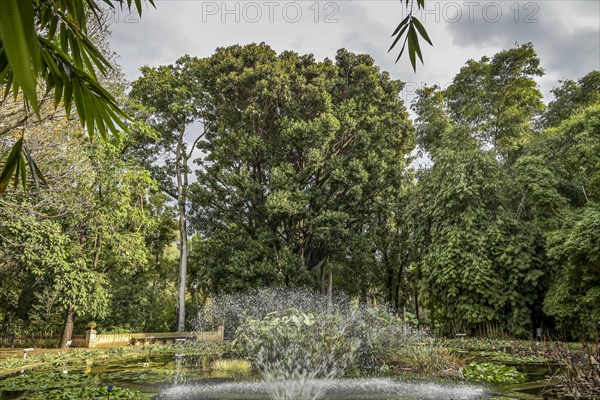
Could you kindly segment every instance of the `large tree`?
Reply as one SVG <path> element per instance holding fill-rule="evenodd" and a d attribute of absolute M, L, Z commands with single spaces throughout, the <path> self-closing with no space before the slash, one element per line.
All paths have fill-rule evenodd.
<path fill-rule="evenodd" d="M 533 119 L 543 111 L 542 95 L 534 78 L 543 75 L 543 70 L 540 66 L 540 60 L 531 43 L 499 52 L 491 58 L 485 57 L 478 61 L 469 60 L 455 77 L 444 93 L 448 112 L 454 122 L 469 129 L 473 137 L 477 138 L 482 145 L 490 147 L 500 156 L 508 162 L 513 162 L 524 146 L 533 137 Z"/>
<path fill-rule="evenodd" d="M 472 331 L 484 334 L 499 334 L 505 332 L 526 337 L 532 333 L 531 307 L 537 299 L 537 288 L 544 273 L 536 252 L 536 236 L 531 233 L 531 228 L 517 219 L 509 206 L 507 195 L 510 181 L 492 153 L 478 149 L 475 143 L 466 148 L 456 149 L 449 148 L 439 152 L 433 167 L 421 175 L 415 200 L 419 206 L 415 218 L 420 251 L 419 268 L 421 298 L 432 312 L 432 319 L 441 334 Z"/>
<path fill-rule="evenodd" d="M 230 290 L 250 285 L 278 282 L 283 285 L 315 284 L 331 294 L 334 272 L 359 257 L 357 240 L 368 238 L 368 225 L 376 222 L 371 216 L 401 184 L 408 153 L 412 147 L 412 131 L 400 93 L 403 83 L 391 79 L 375 65 L 371 57 L 339 50 L 334 61 L 317 62 L 311 55 L 299 55 L 290 51 L 277 54 L 266 44 L 220 48 L 207 62 L 206 86 L 212 101 L 209 129 L 199 146 L 207 155 L 197 171 L 198 182 L 193 187 L 193 225 L 205 242 L 198 247 L 198 267 L 208 275 L 214 290 Z"/>
<path fill-rule="evenodd" d="M 572 80 L 561 81 L 561 85 L 551 90 L 555 98 L 549 103 L 547 111 L 541 119 L 544 127 L 555 127 L 585 107 L 591 105 L 600 103 L 600 71 L 596 70 L 587 74 L 576 82 Z"/>
<path fill-rule="evenodd" d="M 533 181 L 529 188 L 526 204 L 540 225 L 545 227 L 549 260 L 552 267 L 552 280 L 544 305 L 545 312 L 556 318 L 557 325 L 566 336 L 597 338 L 600 321 L 600 282 L 597 277 L 600 264 L 600 237 L 598 233 L 600 185 L 600 106 L 596 104 L 581 108 L 573 103 L 572 108 L 580 110 L 554 128 L 546 129 L 530 148 L 530 158 L 536 158 L 548 177 L 548 186 Z M 553 108 L 549 112 L 565 113 L 565 109 Z M 553 120 L 555 116 L 549 115 L 547 121 Z M 596 96 L 600 93 L 597 88 Z"/>
<path fill-rule="evenodd" d="M 34 180 L 27 181 L 26 190 L 15 190 L 4 196 L 0 202 L 0 233 L 2 237 L 0 271 L 14 289 L 3 294 L 0 307 L 11 315 L 8 325 L 19 320 L 36 319 L 35 308 L 48 298 L 54 299 L 55 309 L 64 313 L 61 346 L 65 346 L 70 339 L 76 317 L 98 318 L 107 315 L 111 279 L 121 279 L 146 266 L 151 258 L 146 241 L 157 227 L 146 203 L 155 185 L 148 172 L 136 165 L 122 161 L 123 143 L 88 143 L 81 137 L 82 133 L 77 127 L 62 120 L 51 125 L 47 123 L 33 131 L 29 152 L 39 160 L 40 167 L 49 172 L 45 174 L 50 190 L 36 190 Z M 23 308 L 30 306 L 32 310 L 23 314 Z"/>
<path fill-rule="evenodd" d="M 523 169 L 511 168 L 534 136 L 533 120 L 542 109 L 541 95 L 533 78 L 542 73 L 537 56 L 531 45 L 527 44 L 477 61 L 470 60 L 444 92 L 435 87 L 421 90 L 414 109 L 417 114 L 417 138 L 421 148 L 429 153 L 433 166 L 421 172 L 415 199 L 415 236 L 417 240 L 416 256 L 419 264 L 419 278 L 422 298 L 432 312 L 433 322 L 445 333 L 475 329 L 482 333 L 506 332 L 526 336 L 532 331 L 534 309 L 539 306 L 542 289 L 542 279 L 545 269 L 540 231 L 522 216 L 518 200 L 522 194 L 515 192 L 512 181 L 517 170 L 523 178 Z"/>
<path fill-rule="evenodd" d="M 156 68 L 142 67 L 142 76 L 133 82 L 130 96 L 144 107 L 139 114 L 156 133 L 156 140 L 137 144 L 138 154 L 142 156 L 146 165 L 152 170 L 162 190 L 177 202 L 180 252 L 179 263 L 179 276 L 177 310 L 177 331 L 184 331 L 186 318 L 185 310 L 188 262 L 188 197 L 190 162 L 197 142 L 202 138 L 207 127 L 207 109 L 210 105 L 203 85 L 204 73 L 203 61 L 187 56 L 178 60 L 174 65 L 163 66 Z"/>

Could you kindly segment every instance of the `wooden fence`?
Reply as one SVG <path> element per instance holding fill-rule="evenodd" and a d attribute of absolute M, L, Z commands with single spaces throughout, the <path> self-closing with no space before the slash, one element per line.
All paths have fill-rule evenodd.
<path fill-rule="evenodd" d="M 223 342 L 224 338 L 224 326 L 219 326 L 216 331 L 194 332 L 172 332 L 150 333 L 130 333 L 108 334 L 97 334 L 94 330 L 87 333 L 85 341 L 81 347 L 95 348 L 98 347 L 115 347 L 131 345 L 152 344 L 158 343 L 165 344 L 174 343 L 180 340 L 184 341 L 207 342 Z"/>
<path fill-rule="evenodd" d="M 93 330 L 87 332 L 86 335 L 73 335 L 70 347 L 85 348 L 108 347 L 118 347 L 131 345 L 154 344 L 164 344 L 175 343 L 179 341 L 210 342 L 224 342 L 224 326 L 219 326 L 216 331 L 194 332 L 170 332 L 148 333 L 116 333 L 98 334 Z M 30 337 L 16 338 L 12 337 L 8 338 L 0 338 L 0 347 L 4 346 L 13 348 L 24 347 L 34 347 L 38 348 L 49 347 L 56 347 L 60 341 L 60 338 L 36 337 L 32 336 Z"/>

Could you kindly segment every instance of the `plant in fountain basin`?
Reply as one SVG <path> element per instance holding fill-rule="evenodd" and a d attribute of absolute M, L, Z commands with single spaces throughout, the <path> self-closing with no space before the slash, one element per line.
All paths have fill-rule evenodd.
<path fill-rule="evenodd" d="M 359 347 L 360 341 L 348 333 L 350 317 L 335 313 L 306 313 L 293 308 L 288 310 L 271 312 L 261 319 L 249 319 L 237 329 L 236 339 L 241 343 L 247 354 L 253 358 L 255 366 L 259 370 L 272 397 L 279 400 L 314 400 L 324 396 L 327 383 L 340 376 L 353 360 Z"/>

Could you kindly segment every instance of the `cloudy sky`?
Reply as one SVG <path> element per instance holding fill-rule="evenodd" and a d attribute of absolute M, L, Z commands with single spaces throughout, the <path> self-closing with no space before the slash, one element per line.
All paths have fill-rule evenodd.
<path fill-rule="evenodd" d="M 425 84 L 446 85 L 468 59 L 476 59 L 522 43 L 532 42 L 541 58 L 546 75 L 538 82 L 548 101 L 550 89 L 561 79 L 576 79 L 595 69 L 600 69 L 600 0 L 474 1 L 426 0 L 426 9 L 420 16 L 434 43 L 434 47 L 423 44 L 425 63 L 413 72 L 406 58 L 395 64 L 396 53 L 386 53 L 391 42 L 390 35 L 404 15 L 400 0 L 341 0 L 251 1 L 156 0 L 156 9 L 145 9 L 142 18 L 123 12 L 114 15 L 112 46 L 119 56 L 119 61 L 128 79 L 132 80 L 139 76 L 139 68 L 144 65 L 156 66 L 171 63 L 184 54 L 201 57 L 208 56 L 218 47 L 264 41 L 278 51 L 291 50 L 301 53 L 312 53 L 319 59 L 334 56 L 337 49 L 343 47 L 355 52 L 372 54 L 378 65 L 406 83 L 405 100 L 411 102 L 415 89 Z"/>

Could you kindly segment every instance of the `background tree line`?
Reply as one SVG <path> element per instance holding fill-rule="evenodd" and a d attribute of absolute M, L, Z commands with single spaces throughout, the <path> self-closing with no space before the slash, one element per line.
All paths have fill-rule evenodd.
<path fill-rule="evenodd" d="M 368 303 L 389 302 L 401 315 L 414 315 L 441 334 L 466 333 L 530 337 L 539 325 L 572 338 L 597 338 L 600 319 L 600 208 L 597 203 L 600 192 L 600 72 L 593 71 L 578 81 L 561 81 L 546 108 L 535 79 L 544 74 L 532 45 L 523 45 L 465 65 L 447 89 L 424 88 L 412 106 L 416 118 L 412 123 L 401 95 L 403 84 L 379 69 L 370 56 L 339 50 L 334 59 L 321 61 L 289 51 L 278 54 L 265 44 L 224 47 L 205 59 L 185 56 L 172 65 L 142 69 L 142 77 L 133 82 L 127 97 L 119 84 L 115 95 L 133 116 L 128 133 L 106 143 L 82 139 L 82 130 L 48 106 L 48 118 L 2 134 L 2 152 L 8 153 L 19 134 L 35 130 L 36 143 L 28 143 L 49 186 L 38 190 L 32 173 L 25 190 L 13 188 L 1 198 L 0 327 L 4 334 L 34 332 L 48 335 L 96 320 L 100 327 L 136 330 L 186 329 L 185 324 L 212 295 L 263 286 L 306 287 L 328 293 L 342 290 Z M 2 104 L 3 121 L 8 121 L 18 103 Z M 413 158 L 423 156 L 429 160 L 427 168 L 414 169 Z"/>

